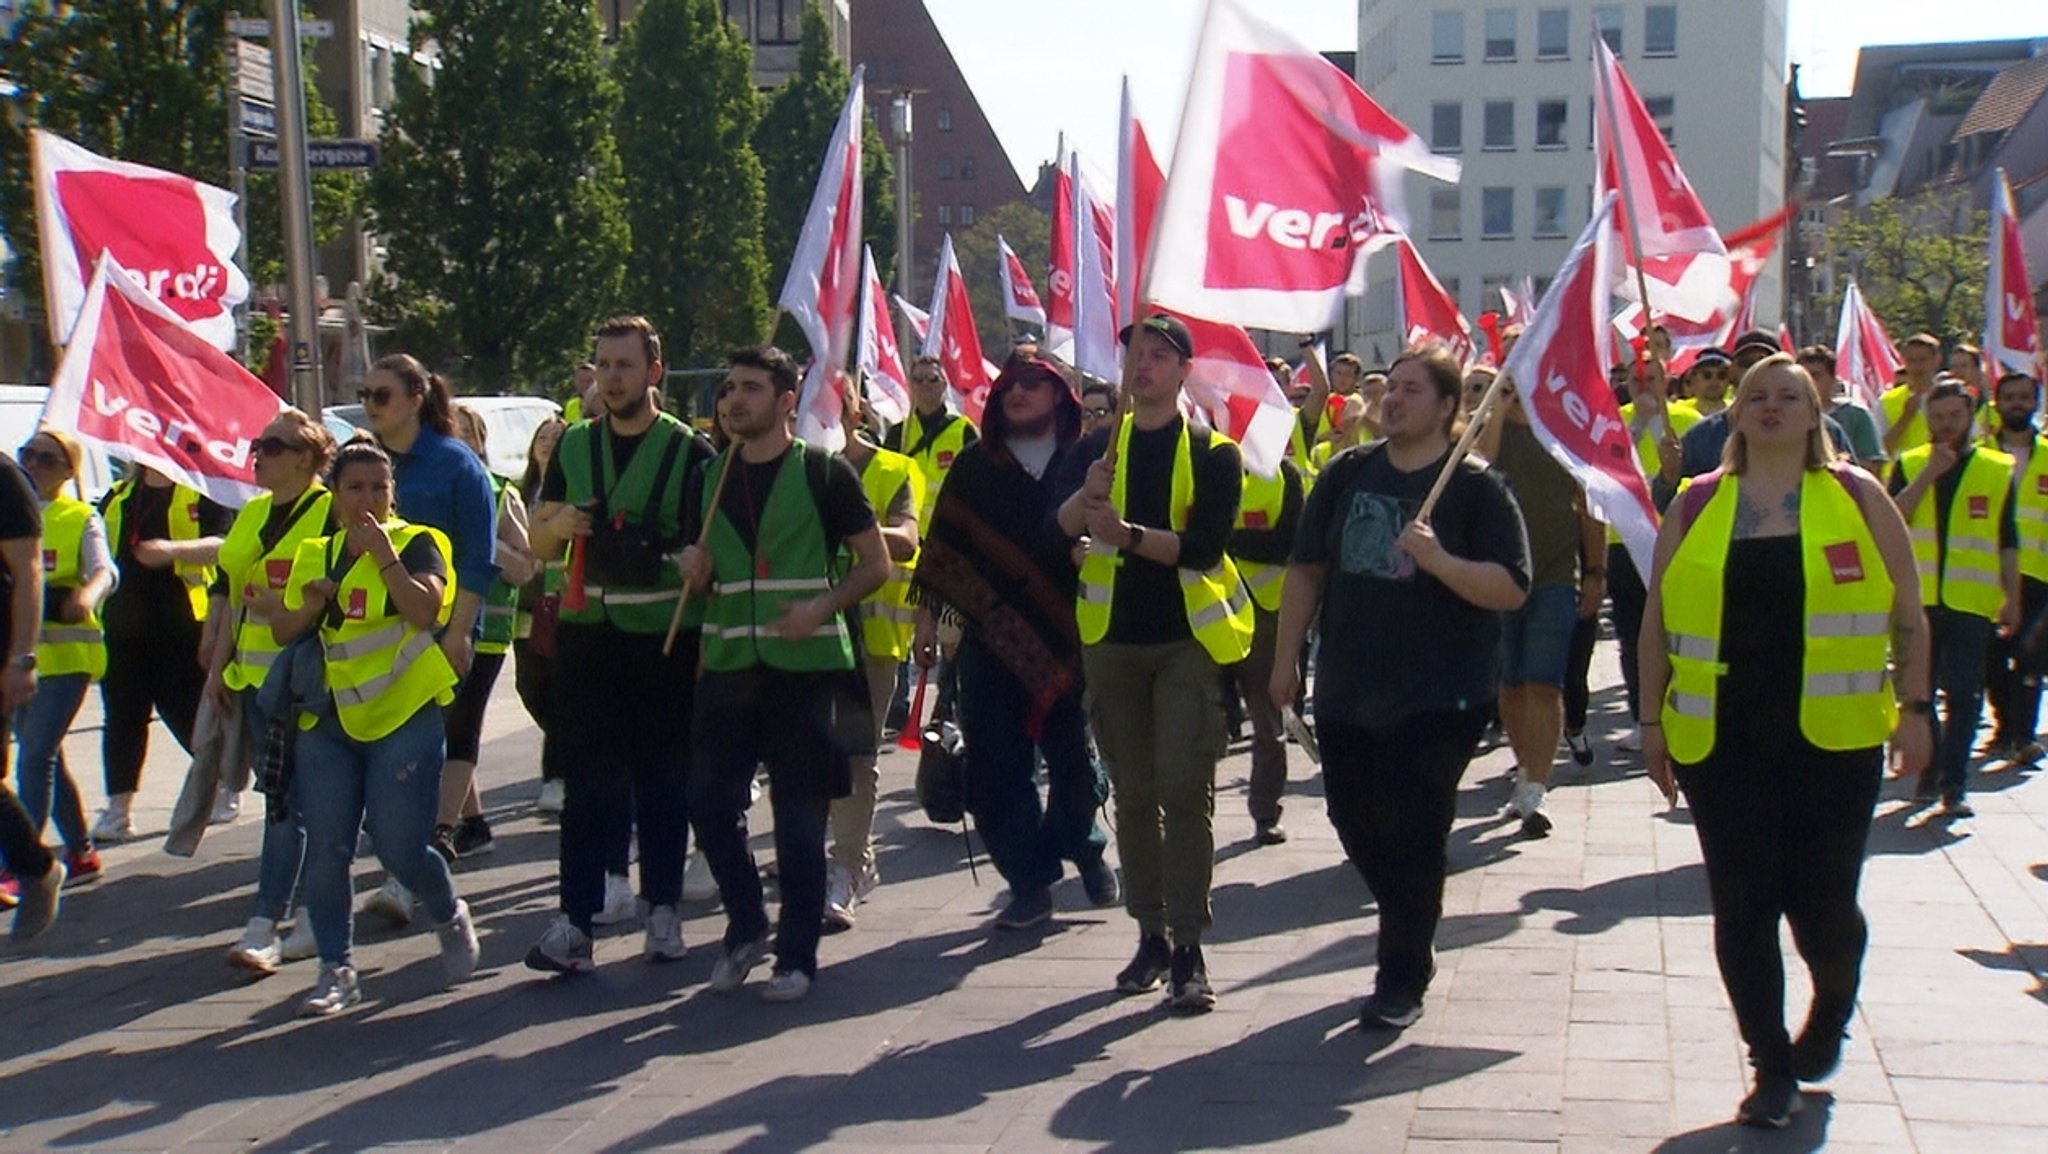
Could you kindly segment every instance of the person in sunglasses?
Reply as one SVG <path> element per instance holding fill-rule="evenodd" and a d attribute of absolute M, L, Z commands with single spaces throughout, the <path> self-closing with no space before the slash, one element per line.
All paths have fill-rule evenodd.
<path fill-rule="evenodd" d="M 261 593 L 282 594 L 301 543 L 333 534 L 332 495 L 320 479 L 335 454 L 334 438 L 324 425 L 295 409 L 284 409 L 273 418 L 253 445 L 254 476 L 262 491 L 239 511 L 220 548 L 219 575 L 211 594 L 210 619 L 222 622 L 209 655 L 205 692 L 225 713 L 231 695 L 241 696 L 243 724 L 253 750 L 259 746 L 265 720 L 257 706 L 258 693 L 281 648 L 272 634 L 269 615 L 255 602 Z M 315 951 L 311 922 L 302 909 L 292 935 L 281 940 L 276 930 L 288 912 L 304 858 L 305 828 L 298 804 L 291 801 L 284 821 L 266 822 L 259 854 L 257 890 L 243 935 L 228 951 L 227 964 L 257 975 L 274 973 L 280 962 L 311 957 Z"/>
<path fill-rule="evenodd" d="M 1714 347 L 1700 352 L 1682 378 L 1689 387 L 1689 405 L 1701 418 L 1682 436 L 1679 478 L 1660 476 L 1652 479 L 1652 495 L 1660 506 L 1668 505 L 1682 479 L 1699 476 L 1720 467 L 1730 431 L 1727 416 L 1727 400 L 1748 368 L 1780 351 L 1775 334 L 1753 329 L 1739 337 L 1733 353 Z M 1837 455 L 1853 459 L 1853 450 L 1847 434 L 1835 418 L 1822 414 L 1823 427 Z"/>

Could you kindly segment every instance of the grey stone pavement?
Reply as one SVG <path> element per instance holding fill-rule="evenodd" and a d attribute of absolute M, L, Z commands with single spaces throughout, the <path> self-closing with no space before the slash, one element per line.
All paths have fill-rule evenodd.
<path fill-rule="evenodd" d="M 1467 773 L 1455 829 L 1438 979 L 1420 1024 L 1399 1036 L 1360 1033 L 1354 1005 L 1371 977 L 1373 903 L 1327 827 L 1314 770 L 1295 749 L 1285 846 L 1254 849 L 1243 801 L 1247 758 L 1238 747 L 1219 772 L 1214 929 L 1206 948 L 1221 1002 L 1211 1015 L 1182 1019 L 1109 988 L 1136 938 L 1123 912 L 1088 910 L 1072 877 L 1055 892 L 1062 911 L 1042 932 L 992 933 L 1001 885 L 984 859 L 970 872 L 959 830 L 931 827 L 914 808 L 910 755 L 885 757 L 879 853 L 885 880 L 852 930 L 825 940 L 820 978 L 807 1002 L 782 1007 L 706 989 L 722 918 L 708 903 L 687 909 L 688 958 L 660 968 L 640 961 L 637 927 L 600 938 L 597 974 L 577 981 L 543 978 L 519 962 L 552 913 L 555 830 L 533 813 L 538 743 L 505 679 L 493 707 L 482 776 L 499 848 L 462 864 L 457 881 L 478 915 L 484 962 L 473 980 L 443 991 L 431 932 L 361 927 L 365 1003 L 339 1019 L 307 1023 L 291 1013 L 313 979 L 311 962 L 250 983 L 222 964 L 253 890 L 257 817 L 213 830 L 195 859 L 165 857 L 159 839 L 184 766 L 159 728 L 138 817 L 149 838 L 107 851 L 108 880 L 70 893 L 59 925 L 32 948 L 0 949 L 0 1148 L 78 1150 L 914 1150 L 1339 1149 L 1349 1151 L 2045 1151 L 2048 1138 L 2048 784 L 2015 771 L 1979 771 L 1974 821 L 1931 823 L 1887 785 L 1864 882 L 1873 940 L 1846 1065 L 1785 1134 L 1757 1135 L 1728 1125 L 1746 1072 L 1712 956 L 1706 889 L 1693 833 L 1611 743 L 1622 709 L 1611 645 L 1596 665 L 1596 765 L 1562 773 L 1550 839 L 1527 843 L 1498 816 L 1510 755 L 1488 752 Z M 97 705 L 90 702 L 67 748 L 98 803 Z M 1795 960 L 1787 999 L 1796 1025 L 1807 995 Z M 359 892 L 382 879 L 361 865 Z"/>

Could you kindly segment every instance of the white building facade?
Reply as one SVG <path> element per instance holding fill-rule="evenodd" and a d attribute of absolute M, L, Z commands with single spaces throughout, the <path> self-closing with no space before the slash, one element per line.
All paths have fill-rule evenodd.
<path fill-rule="evenodd" d="M 1464 179 L 1455 186 L 1410 174 L 1405 185 L 1408 226 L 1423 257 L 1471 320 L 1501 305 L 1497 287 L 1530 275 L 1541 290 L 1590 216 L 1595 163 L 1592 147 L 1593 37 L 1597 26 L 1672 143 L 1681 165 L 1718 227 L 1726 234 L 1776 212 L 1784 202 L 1787 0 L 1360 0 L 1358 81 L 1378 102 L 1442 152 L 1461 159 Z M 1368 296 L 1352 301 L 1339 342 L 1373 362 L 1389 359 L 1401 347 L 1393 257 L 1381 252 L 1371 261 Z M 1781 310 L 1782 275 L 1774 263 L 1759 284 L 1758 323 L 1775 326 Z"/>

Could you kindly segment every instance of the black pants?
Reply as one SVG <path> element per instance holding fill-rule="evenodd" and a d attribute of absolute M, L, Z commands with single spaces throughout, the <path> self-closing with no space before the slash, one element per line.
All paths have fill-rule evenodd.
<path fill-rule="evenodd" d="M 780 904 L 775 945 L 776 969 L 815 975 L 826 888 L 825 835 L 832 798 L 846 793 L 847 773 L 831 733 L 831 692 L 828 674 L 791 672 L 758 666 L 738 671 L 706 672 L 698 685 L 689 794 L 691 818 L 701 850 L 719 888 L 729 920 L 724 939 L 727 949 L 761 938 L 769 930 L 762 883 L 748 840 L 747 812 L 755 767 L 765 763 L 769 774 Z"/>
<path fill-rule="evenodd" d="M 1718 965 L 1753 1065 L 1763 1074 L 1790 1073 L 1790 1041 L 1784 1018 L 1784 967 L 1778 929 L 1781 916 L 1789 923 L 1796 946 L 1811 971 L 1816 1006 L 1846 1019 L 1856 996 L 1868 934 L 1857 896 L 1866 843 L 1883 769 L 1882 748 L 1843 752 L 1820 751 L 1802 740 L 1773 743 L 1775 750 L 1723 736 L 1706 761 L 1676 767 L 1700 842 L 1711 894 Z"/>
<path fill-rule="evenodd" d="M 548 702 L 553 680 L 555 659 L 552 655 L 543 655 L 533 651 L 528 641 L 521 639 L 513 642 L 515 688 L 523 706 L 543 734 L 541 773 L 543 782 L 560 778 L 559 768 L 555 763 L 559 758 L 559 752 L 554 743 L 545 740 L 549 709 Z"/>
<path fill-rule="evenodd" d="M 1642 578 L 1625 546 L 1616 542 L 1608 547 L 1608 590 L 1631 724 L 1641 716 L 1639 693 L 1638 641 L 1647 602 L 1647 591 Z"/>
<path fill-rule="evenodd" d="M 445 712 L 446 760 L 474 763 L 478 760 L 486 707 L 506 659 L 505 653 L 479 653 L 474 654 L 470 670 L 458 686 L 455 699 Z"/>
<path fill-rule="evenodd" d="M 0 748 L 0 863 L 18 879 L 41 879 L 55 863 L 53 856 L 42 842 L 26 810 L 5 783 L 6 769 L 6 752 Z"/>
<path fill-rule="evenodd" d="M 679 905 L 687 841 L 686 785 L 690 758 L 690 722 L 699 636 L 694 630 L 680 633 L 672 655 L 661 655 L 662 635 L 625 633 L 608 625 L 563 625 L 558 630 L 557 682 L 549 696 L 548 743 L 561 743 L 560 773 L 565 785 L 560 844 L 561 909 L 576 926 L 588 932 L 593 915 L 603 908 L 605 873 L 618 871 L 619 830 L 637 822 L 640 838 L 640 896 L 652 906 Z"/>
<path fill-rule="evenodd" d="M 1391 996 L 1420 999 L 1434 974 L 1433 937 L 1441 916 L 1448 834 L 1455 814 L 1457 787 L 1490 711 L 1484 708 L 1414 715 L 1387 729 L 1372 729 L 1326 722 L 1318 726 L 1328 813 L 1348 857 L 1372 891 L 1379 911 L 1377 990 Z"/>
<path fill-rule="evenodd" d="M 2048 584 L 2029 577 L 2021 579 L 2021 631 L 2013 638 L 2007 638 L 1994 631 L 1988 644 L 1987 693 L 1995 723 L 1994 741 L 2002 745 L 2024 746 L 2035 741 L 2041 692 L 2038 683 L 2032 684 L 2017 666 L 2019 641 L 2048 605 Z"/>
<path fill-rule="evenodd" d="M 1567 733 L 1576 733 L 1583 730 L 1587 719 L 1590 701 L 1589 680 L 1591 662 L 1598 638 L 1599 618 L 1595 615 L 1577 619 L 1571 643 L 1563 692 L 1564 726 Z"/>
<path fill-rule="evenodd" d="M 135 793 L 146 756 L 152 708 L 189 754 L 205 673 L 196 660 L 201 628 L 194 622 L 166 620 L 161 629 L 142 636 L 107 635 L 108 666 L 101 684 L 104 718 L 102 743 L 106 794 L 112 796 Z"/>

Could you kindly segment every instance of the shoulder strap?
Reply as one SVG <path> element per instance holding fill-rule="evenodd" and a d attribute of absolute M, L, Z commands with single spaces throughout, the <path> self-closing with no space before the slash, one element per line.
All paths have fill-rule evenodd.
<path fill-rule="evenodd" d="M 1692 483 L 1681 496 L 1679 512 L 1682 526 L 1688 530 L 1716 491 L 1725 474 L 1725 470 L 1717 469 L 1693 479 Z"/>
<path fill-rule="evenodd" d="M 660 501 L 679 458 L 687 444 L 695 439 L 672 427 L 649 492 L 651 501 Z M 657 423 L 657 427 L 669 427 L 662 423 Z"/>
<path fill-rule="evenodd" d="M 594 420 L 587 423 L 588 435 L 591 442 L 586 456 L 590 473 L 590 494 L 601 506 L 608 501 L 609 493 L 605 478 L 604 461 L 609 454 L 608 423 Z"/>
<path fill-rule="evenodd" d="M 310 511 L 313 506 L 319 503 L 320 496 L 329 490 L 313 488 L 307 491 L 294 506 L 288 517 L 273 533 L 266 528 L 259 531 L 259 542 L 262 553 L 267 554 L 275 548 Z"/>
<path fill-rule="evenodd" d="M 915 445 L 904 450 L 905 456 L 917 457 L 934 445 L 938 438 L 946 432 L 958 418 L 949 413 L 942 413 L 935 423 L 928 423 L 920 416 L 920 438 Z"/>

